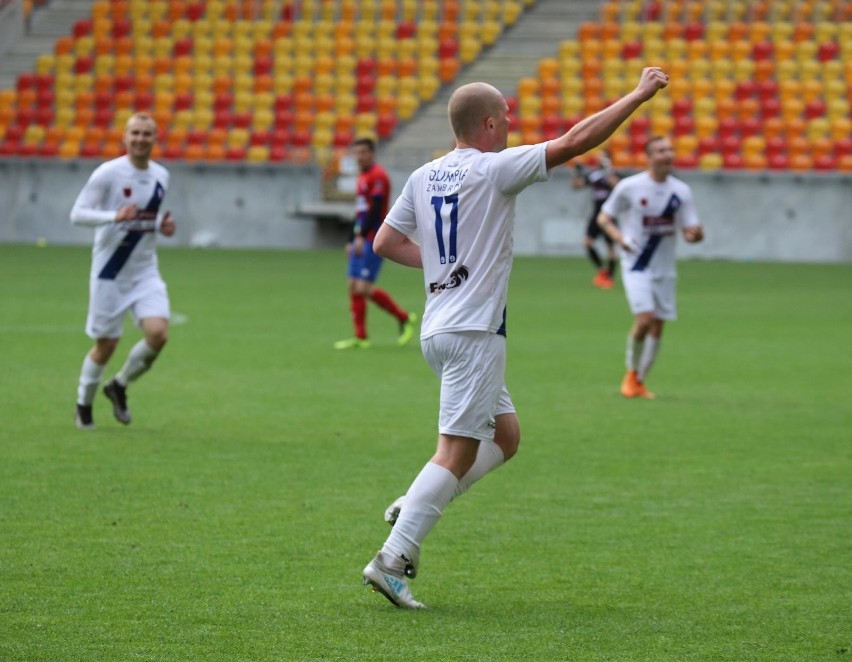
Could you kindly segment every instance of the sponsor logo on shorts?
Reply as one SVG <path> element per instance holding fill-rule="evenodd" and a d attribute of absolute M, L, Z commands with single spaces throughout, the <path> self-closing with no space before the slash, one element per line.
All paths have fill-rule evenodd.
<path fill-rule="evenodd" d="M 444 291 L 444 290 L 456 288 L 463 284 L 469 277 L 469 270 L 466 266 L 461 265 L 451 273 L 447 281 L 440 284 L 434 282 L 429 285 L 430 293 L 439 293 Z"/>

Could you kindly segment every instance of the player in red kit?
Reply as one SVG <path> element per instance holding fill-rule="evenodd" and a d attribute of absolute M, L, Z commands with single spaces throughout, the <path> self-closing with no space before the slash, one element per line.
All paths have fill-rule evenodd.
<path fill-rule="evenodd" d="M 354 328 L 354 337 L 334 343 L 334 349 L 369 348 L 369 343 L 366 324 L 367 300 L 371 300 L 398 320 L 400 330 L 398 344 L 403 347 L 413 338 L 416 315 L 403 310 L 386 291 L 375 286 L 383 261 L 373 250 L 373 240 L 388 211 L 390 191 L 390 180 L 384 168 L 375 161 L 375 143 L 372 139 L 362 138 L 353 143 L 352 152 L 358 164 L 360 172 L 357 182 L 356 215 L 350 240 L 346 246 L 349 263 L 348 274 L 351 312 Z"/>

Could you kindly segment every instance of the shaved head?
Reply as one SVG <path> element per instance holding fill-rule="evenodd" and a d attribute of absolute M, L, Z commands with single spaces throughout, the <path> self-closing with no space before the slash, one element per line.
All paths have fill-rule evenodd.
<path fill-rule="evenodd" d="M 156 134 L 157 128 L 156 122 L 150 113 L 144 112 L 136 112 L 129 117 L 124 128 L 128 130 L 132 123 L 141 122 L 149 123 Z"/>
<path fill-rule="evenodd" d="M 494 87 L 485 83 L 477 82 L 461 86 L 453 93 L 449 101 L 448 110 L 449 120 L 454 134 L 459 141 L 467 143 L 476 143 L 485 127 L 489 118 L 497 119 L 505 115 L 507 111 L 507 104 L 502 94 Z"/>

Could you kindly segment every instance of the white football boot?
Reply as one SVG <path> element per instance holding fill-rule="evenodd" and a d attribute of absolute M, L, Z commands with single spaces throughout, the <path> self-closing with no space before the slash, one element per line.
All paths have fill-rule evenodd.
<path fill-rule="evenodd" d="M 400 608 L 417 609 L 424 609 L 425 605 L 415 600 L 412 595 L 404 571 L 404 563 L 403 559 L 387 562 L 381 550 L 376 556 L 363 570 L 363 583 L 372 587 L 372 591 L 377 591 L 384 595 L 391 603 Z"/>

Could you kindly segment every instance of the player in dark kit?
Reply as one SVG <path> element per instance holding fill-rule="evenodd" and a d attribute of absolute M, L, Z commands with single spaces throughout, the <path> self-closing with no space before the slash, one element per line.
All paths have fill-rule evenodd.
<path fill-rule="evenodd" d="M 369 348 L 369 343 L 366 326 L 367 298 L 372 301 L 397 319 L 400 328 L 398 344 L 404 346 L 409 343 L 414 334 L 414 324 L 417 320 L 416 315 L 402 310 L 386 291 L 374 285 L 384 260 L 373 252 L 373 240 L 388 211 L 390 191 L 390 180 L 384 168 L 375 161 L 375 143 L 372 139 L 362 138 L 353 142 L 352 151 L 360 170 L 357 182 L 356 215 L 351 235 L 346 250 L 349 260 L 348 274 L 351 311 L 354 329 L 354 337 L 333 343 L 335 349 Z"/>
<path fill-rule="evenodd" d="M 590 259 L 598 270 L 593 280 L 594 285 L 603 289 L 611 289 L 614 285 L 614 275 L 617 257 L 612 239 L 602 231 L 597 222 L 597 218 L 603 205 L 618 182 L 618 178 L 612 169 L 608 156 L 605 152 L 601 158 L 599 167 L 587 172 L 583 167 L 578 165 L 575 169 L 572 185 L 575 190 L 588 186 L 591 190 L 593 207 L 584 238 L 584 246 Z M 606 241 L 608 252 L 608 263 L 606 269 L 594 245 L 599 236 Z"/>

